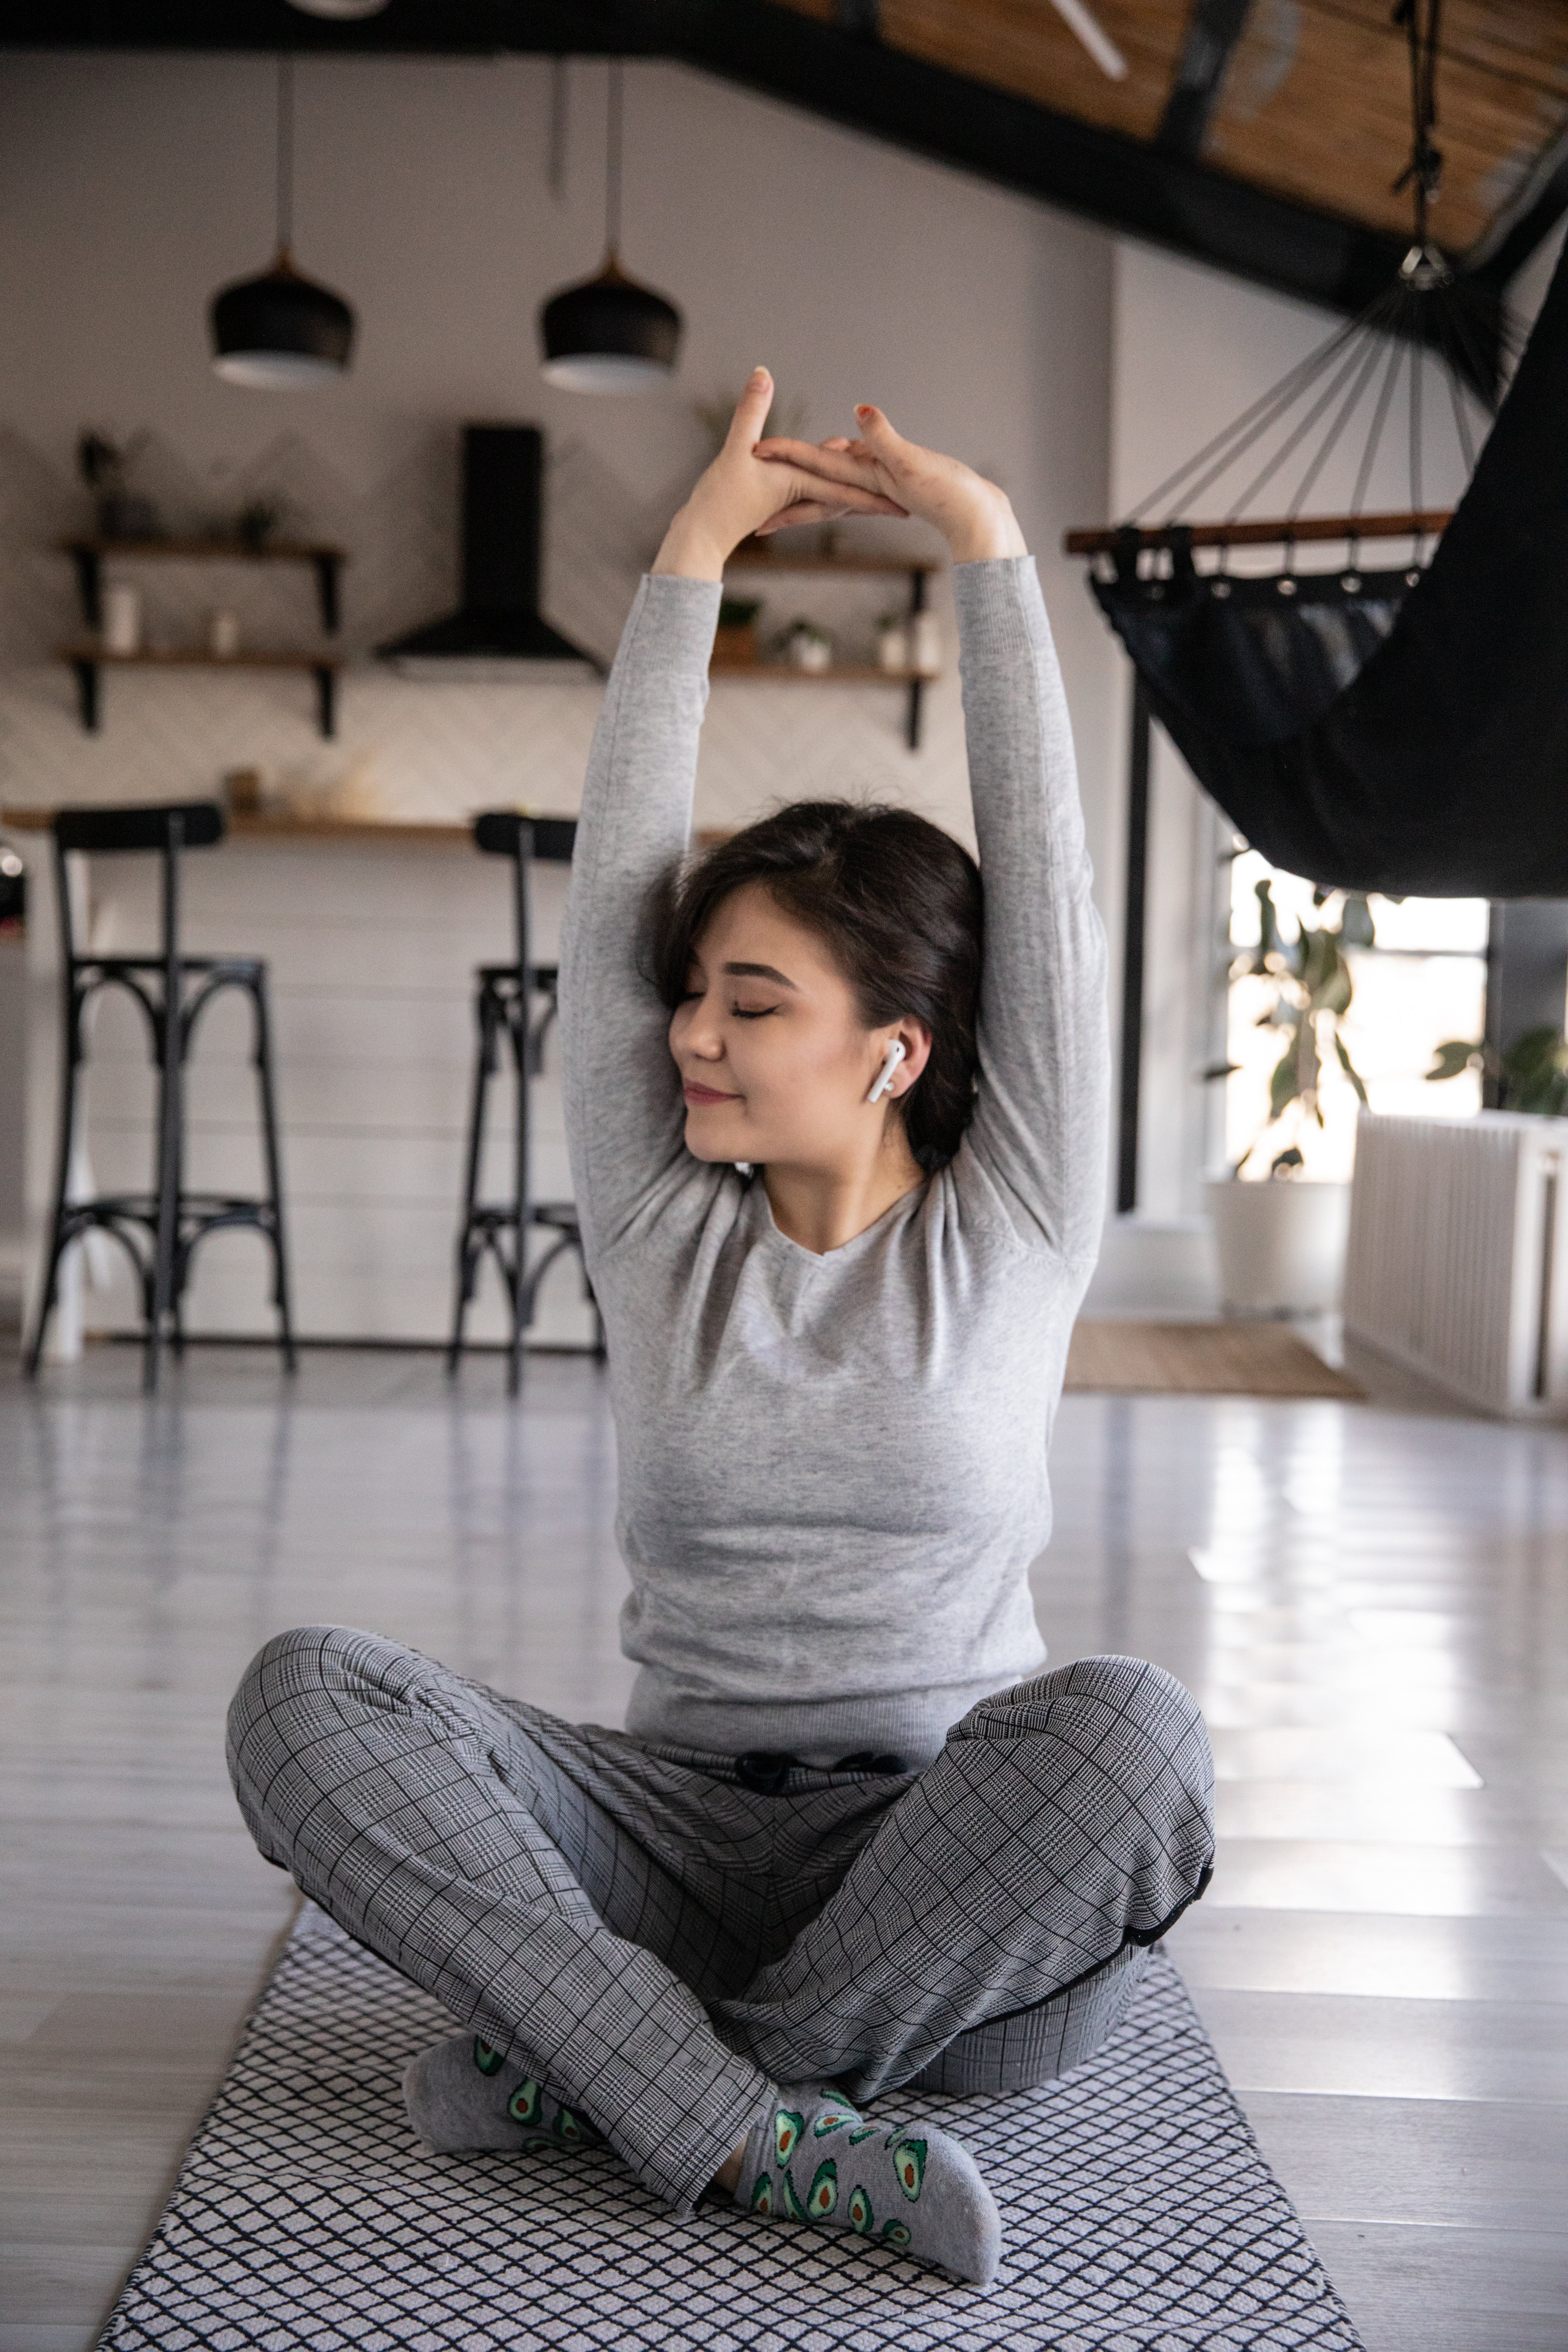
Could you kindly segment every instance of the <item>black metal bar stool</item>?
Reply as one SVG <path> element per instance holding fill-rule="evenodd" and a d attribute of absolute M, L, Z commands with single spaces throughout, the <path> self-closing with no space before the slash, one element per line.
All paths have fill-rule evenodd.
<path fill-rule="evenodd" d="M 58 1165 L 47 1260 L 26 1372 L 36 1377 L 66 1249 L 94 1228 L 112 1234 L 131 1257 L 142 1292 L 145 1328 L 143 1386 L 156 1389 L 163 1346 L 183 1347 L 182 1306 L 195 1250 L 208 1234 L 226 1228 L 254 1227 L 269 1244 L 280 1348 L 290 1372 L 296 1362 L 290 1318 L 265 961 L 248 956 L 185 956 L 179 950 L 179 874 L 182 851 L 215 845 L 226 830 L 223 811 L 214 803 L 134 804 L 61 811 L 53 825 L 59 910 L 63 1001 L 63 1045 Z M 155 1163 L 152 1192 L 68 1198 L 79 1111 L 79 1077 L 86 1058 L 84 1013 L 100 989 L 122 986 L 138 1003 L 147 1020 L 158 1080 Z M 262 1198 L 190 1192 L 184 1187 L 183 1078 L 199 1017 L 216 996 L 233 987 L 250 999 L 266 1190 Z M 71 854 L 153 853 L 161 857 L 160 953 L 133 955 L 79 952 L 75 937 L 68 856 Z"/>
<path fill-rule="evenodd" d="M 465 1321 L 486 1254 L 494 1258 L 511 1315 L 508 1370 L 508 1392 L 518 1393 L 525 1336 L 533 1322 L 540 1285 L 559 1258 L 568 1251 L 582 1255 L 581 1230 L 574 1202 L 532 1199 L 530 1167 L 530 1084 L 542 1069 L 544 1042 L 556 1015 L 558 968 L 531 961 L 527 869 L 531 862 L 569 863 L 576 829 L 574 819 L 525 818 L 512 811 L 495 811 L 476 817 L 472 835 L 479 851 L 512 860 L 516 956 L 513 963 L 478 967 L 475 1005 L 478 1032 L 461 1226 L 458 1241 L 454 1317 L 447 1364 L 455 1373 L 463 1350 Z M 498 1074 L 503 1038 L 510 1045 L 515 1080 L 512 1188 L 509 1200 L 488 1203 L 478 1199 L 489 1083 Z M 554 1237 L 531 1267 L 528 1265 L 527 1235 L 535 1227 L 547 1229 Z M 605 1353 L 603 1324 L 584 1267 L 584 1293 L 595 1311 L 595 1355 Z"/>

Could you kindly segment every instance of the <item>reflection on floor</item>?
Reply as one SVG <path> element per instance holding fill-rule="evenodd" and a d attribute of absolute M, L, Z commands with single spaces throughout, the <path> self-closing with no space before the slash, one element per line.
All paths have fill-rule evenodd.
<path fill-rule="evenodd" d="M 1215 1732 L 1224 1846 L 1214 1890 L 1172 1941 L 1251 2116 L 1373 2352 L 1561 2352 L 1568 2341 L 1568 1434 L 1450 1419 L 1409 1405 L 1079 1396 L 1065 1400 L 1053 1452 L 1058 1532 L 1037 1575 L 1040 1617 L 1057 1658 L 1109 1648 L 1152 1656 L 1196 1688 Z M 290 1392 L 267 1356 L 204 1351 L 147 1407 L 131 1351 L 103 1349 L 33 1395 L 0 1373 L 0 2145 L 6 2210 L 0 2352 L 76 2352 L 87 2345 L 149 2224 L 289 1908 L 289 1888 L 254 1855 L 234 1812 L 220 1759 L 223 1704 L 247 1655 L 276 1627 L 321 1618 L 374 1626 L 566 1715 L 617 1721 L 629 1679 L 614 1638 L 624 1580 L 612 1541 L 614 1447 L 601 1374 L 579 1361 L 536 1360 L 521 1414 L 507 1410 L 494 1363 L 475 1362 L 453 1392 L 430 1358 L 312 1356 Z"/>

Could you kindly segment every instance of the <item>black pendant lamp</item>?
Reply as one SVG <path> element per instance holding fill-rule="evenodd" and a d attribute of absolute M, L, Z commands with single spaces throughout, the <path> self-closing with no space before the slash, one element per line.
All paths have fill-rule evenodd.
<path fill-rule="evenodd" d="M 279 56 L 277 111 L 277 189 L 278 253 L 270 268 L 260 276 L 224 287 L 213 299 L 210 315 L 215 372 L 227 382 L 256 389 L 305 389 L 340 377 L 349 363 L 354 331 L 353 311 L 337 294 L 299 274 L 290 254 L 293 114 L 292 60 Z"/>
<path fill-rule="evenodd" d="M 596 277 L 555 294 L 539 314 L 544 379 L 570 390 L 601 393 L 627 393 L 647 389 L 668 378 L 675 369 L 682 322 L 680 313 L 666 298 L 627 278 L 619 264 L 622 123 L 622 68 L 618 58 L 610 65 L 606 163 L 606 252 L 604 266 Z"/>

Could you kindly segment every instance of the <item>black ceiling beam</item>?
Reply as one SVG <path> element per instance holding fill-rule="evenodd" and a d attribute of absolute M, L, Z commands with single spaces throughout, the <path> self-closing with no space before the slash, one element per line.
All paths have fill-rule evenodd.
<path fill-rule="evenodd" d="M 1177 66 L 1157 134 L 1158 144 L 1165 152 L 1198 157 L 1235 48 L 1244 28 L 1253 0 L 1194 0 Z"/>
<path fill-rule="evenodd" d="M 1354 313 L 1391 283 L 1409 239 L 1272 195 L 1191 159 L 1071 118 L 931 65 L 837 24 L 821 22 L 763 0 L 395 0 L 378 16 L 343 22 L 309 16 L 278 0 L 0 0 L 0 47 L 35 48 L 474 55 L 531 52 L 667 57 L 694 65 L 753 89 L 1268 288 Z"/>

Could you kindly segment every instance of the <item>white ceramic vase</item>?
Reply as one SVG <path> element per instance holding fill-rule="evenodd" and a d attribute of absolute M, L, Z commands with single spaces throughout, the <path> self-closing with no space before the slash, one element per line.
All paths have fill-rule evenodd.
<path fill-rule="evenodd" d="M 1339 1305 L 1349 1226 L 1351 1185 L 1277 1178 L 1252 1182 L 1218 1178 L 1206 1183 L 1207 1204 L 1215 1229 L 1223 1307 L 1231 1314 L 1263 1316 L 1331 1310 Z"/>

